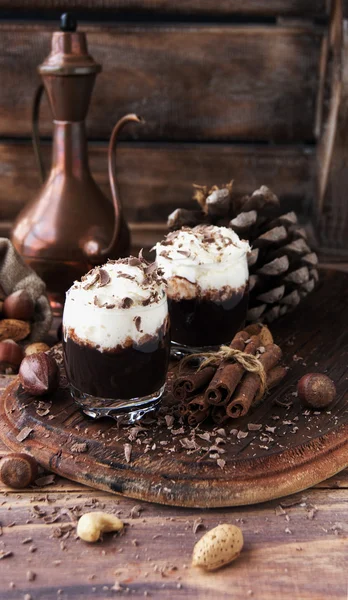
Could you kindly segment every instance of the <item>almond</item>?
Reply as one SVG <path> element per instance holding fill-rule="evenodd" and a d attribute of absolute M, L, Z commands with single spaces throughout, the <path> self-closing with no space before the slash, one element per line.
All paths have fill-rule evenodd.
<path fill-rule="evenodd" d="M 262 346 L 266 346 L 273 343 L 274 342 L 272 333 L 266 325 L 262 325 L 262 327 L 260 333 L 260 341 Z"/>
<path fill-rule="evenodd" d="M 215 570 L 230 563 L 238 557 L 243 547 L 243 535 L 241 530 L 236 526 L 228 524 L 222 524 L 207 532 L 203 536 L 196 544 L 193 551 L 192 566 L 197 566 L 207 570 Z"/>
<path fill-rule="evenodd" d="M 0 321 L 0 341 L 7 339 L 11 339 L 16 342 L 25 339 L 29 335 L 30 331 L 30 325 L 25 321 L 14 319 L 4 319 Z"/>
<path fill-rule="evenodd" d="M 29 344 L 25 349 L 25 355 L 27 356 L 31 354 L 42 352 L 46 352 L 51 349 L 50 348 L 46 343 L 42 342 L 34 342 L 36 343 Z"/>

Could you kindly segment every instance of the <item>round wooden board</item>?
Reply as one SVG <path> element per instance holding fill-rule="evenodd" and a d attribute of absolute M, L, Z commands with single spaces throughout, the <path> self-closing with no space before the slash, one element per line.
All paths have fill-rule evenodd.
<path fill-rule="evenodd" d="M 172 428 L 168 427 L 164 418 L 153 420 L 141 432 L 134 426 L 119 426 L 111 419 L 92 420 L 83 415 L 72 401 L 68 391 L 61 387 L 46 405 L 25 395 L 16 378 L 4 393 L 0 408 L 0 438 L 13 450 L 30 452 L 45 468 L 77 482 L 137 499 L 184 507 L 224 507 L 261 502 L 300 491 L 329 477 L 348 466 L 348 317 L 347 313 L 348 275 L 336 274 L 324 279 L 316 293 L 295 313 L 272 328 L 276 339 L 284 351 L 284 362 L 291 367 L 285 382 L 246 418 L 225 424 L 226 437 L 211 424 L 204 424 L 196 431 L 175 422 Z M 330 409 L 322 412 L 305 411 L 300 405 L 295 393 L 297 380 L 305 373 L 313 371 L 326 372 L 336 383 L 337 397 Z M 217 451 L 209 451 L 219 437 L 218 445 L 225 451 L 218 456 L 226 463 L 217 462 Z M 169 388 L 163 399 L 163 406 L 170 406 L 171 396 Z M 263 426 L 257 431 L 248 431 L 249 422 Z M 131 451 L 130 460 L 126 461 L 125 448 Z"/>

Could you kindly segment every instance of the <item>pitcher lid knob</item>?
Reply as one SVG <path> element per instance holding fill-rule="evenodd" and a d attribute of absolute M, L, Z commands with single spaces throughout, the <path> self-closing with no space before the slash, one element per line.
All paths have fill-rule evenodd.
<path fill-rule="evenodd" d="M 61 15 L 60 22 L 60 30 L 64 32 L 75 32 L 77 28 L 77 22 L 75 17 L 70 13 L 65 13 Z"/>

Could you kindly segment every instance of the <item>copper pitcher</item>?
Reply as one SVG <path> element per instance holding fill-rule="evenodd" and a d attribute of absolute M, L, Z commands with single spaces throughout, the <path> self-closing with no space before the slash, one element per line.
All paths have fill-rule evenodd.
<path fill-rule="evenodd" d="M 69 14 L 61 17 L 61 30 L 53 33 L 51 53 L 38 68 L 43 80 L 35 95 L 33 107 L 33 142 L 43 185 L 37 196 L 25 206 L 17 218 L 12 233 L 12 241 L 25 260 L 45 281 L 51 300 L 62 304 L 64 293 L 76 278 L 80 278 L 91 266 L 105 262 L 107 258 L 115 258 L 126 255 L 129 251 L 130 240 L 117 189 L 115 170 L 116 153 L 115 148 L 118 133 L 127 122 L 142 122 L 135 114 L 129 114 L 120 119 L 113 129 L 108 150 L 108 168 L 113 204 L 105 196 L 95 182 L 89 169 L 85 121 L 96 76 L 101 68 L 88 53 L 86 35 L 76 31 L 76 22 Z M 45 89 L 53 115 L 53 146 L 51 170 L 46 180 L 39 144 L 38 123 L 40 100 Z"/>

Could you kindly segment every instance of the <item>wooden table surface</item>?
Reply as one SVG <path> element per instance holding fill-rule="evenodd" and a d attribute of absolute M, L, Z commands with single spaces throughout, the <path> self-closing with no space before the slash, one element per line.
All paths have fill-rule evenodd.
<path fill-rule="evenodd" d="M 54 476 L 50 483 L 17 492 L 1 487 L 0 514 L 0 600 L 57 600 L 103 599 L 121 597 L 168 599 L 218 599 L 223 598 L 269 600 L 347 600 L 348 528 L 348 469 L 329 480 L 293 496 L 258 505 L 225 509 L 181 509 L 135 501 L 88 488 Z M 193 546 L 205 531 L 225 522 L 239 525 L 243 531 L 245 543 L 241 556 L 229 566 L 214 573 L 206 573 L 190 567 Z M 75 537 L 75 522 L 82 513 L 92 510 L 103 510 L 117 514 L 127 524 L 123 535 L 106 534 L 103 541 L 88 545 Z M 0 393 L 10 381 L 10 376 L 0 378 Z M 0 445 L 0 457 L 7 449 Z"/>

